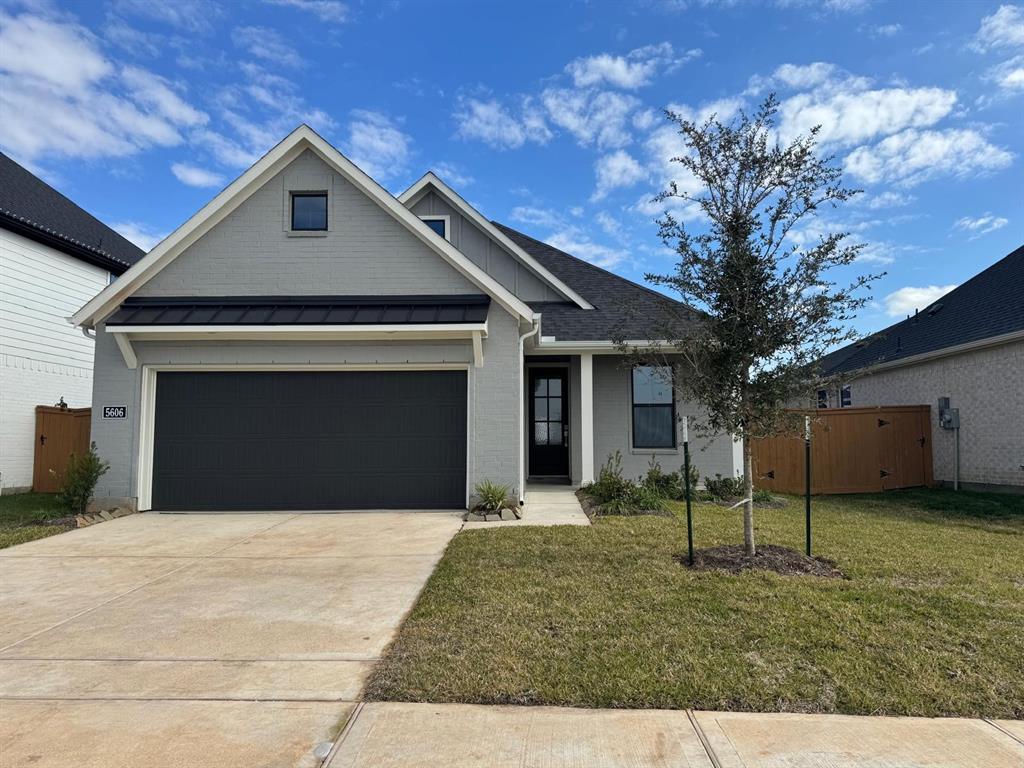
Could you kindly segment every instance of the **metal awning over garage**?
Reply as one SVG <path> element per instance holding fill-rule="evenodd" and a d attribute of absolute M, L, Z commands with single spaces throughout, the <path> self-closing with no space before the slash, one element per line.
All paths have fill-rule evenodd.
<path fill-rule="evenodd" d="M 339 340 L 472 339 L 475 365 L 483 364 L 482 339 L 487 336 L 487 318 L 491 299 L 485 295 L 390 296 L 188 297 L 140 297 L 126 299 L 105 322 L 105 331 L 113 335 L 128 367 L 135 368 L 138 362 L 131 341 L 140 340 Z"/>

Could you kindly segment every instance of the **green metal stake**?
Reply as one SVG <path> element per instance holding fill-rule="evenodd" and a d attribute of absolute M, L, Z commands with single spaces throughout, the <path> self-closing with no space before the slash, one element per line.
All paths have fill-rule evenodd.
<path fill-rule="evenodd" d="M 693 536 L 692 525 L 690 463 L 688 441 L 688 417 L 683 416 L 683 436 L 685 491 L 688 543 L 688 561 L 691 567 L 694 563 Z"/>
<path fill-rule="evenodd" d="M 811 421 L 809 416 L 805 416 L 805 506 L 806 528 L 806 552 L 807 556 L 811 556 L 811 541 L 812 543 L 811 523 Z"/>

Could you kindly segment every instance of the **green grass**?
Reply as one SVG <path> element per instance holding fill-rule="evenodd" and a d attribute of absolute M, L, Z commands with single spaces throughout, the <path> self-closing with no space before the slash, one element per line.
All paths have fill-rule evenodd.
<path fill-rule="evenodd" d="M 69 530 L 71 526 L 63 524 L 48 524 L 57 519 L 66 517 L 70 514 L 62 507 L 54 494 L 25 493 L 0 496 L 0 549 L 42 538 Z"/>
<path fill-rule="evenodd" d="M 834 559 L 849 578 L 841 580 L 751 572 L 736 575 L 688 571 L 672 559 L 685 550 L 685 525 L 677 519 L 658 517 L 602 518 L 591 528 L 509 528 L 463 532 L 454 538 L 395 642 L 367 685 L 368 698 L 411 701 L 540 704 L 598 707 L 648 707 L 1024 718 L 1024 497 L 922 490 L 856 497 L 821 497 L 814 501 L 815 553 Z M 792 498 L 787 509 L 758 509 L 755 515 L 758 541 L 803 548 L 803 502 Z M 696 546 L 703 547 L 742 540 L 740 513 L 707 503 L 694 508 Z"/>

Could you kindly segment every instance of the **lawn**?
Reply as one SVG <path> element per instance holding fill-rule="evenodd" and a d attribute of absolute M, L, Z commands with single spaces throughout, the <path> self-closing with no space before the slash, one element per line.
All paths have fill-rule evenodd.
<path fill-rule="evenodd" d="M 689 571 L 672 559 L 685 550 L 685 523 L 666 517 L 605 517 L 592 527 L 512 528 L 467 531 L 457 535 L 365 691 L 371 700 L 538 704 L 596 707 L 646 707 L 1024 718 L 1024 497 L 922 489 L 870 496 L 824 497 L 814 499 L 815 553 L 836 560 L 846 580 L 752 572 L 734 575 Z M 756 510 L 758 541 L 803 548 L 802 500 L 791 499 L 788 508 Z M 742 540 L 740 513 L 707 503 L 694 507 L 696 546 L 703 547 Z"/>
<path fill-rule="evenodd" d="M 61 507 L 55 494 L 25 493 L 0 496 L 0 549 L 41 538 L 66 531 L 75 526 L 65 520 L 69 513 Z"/>

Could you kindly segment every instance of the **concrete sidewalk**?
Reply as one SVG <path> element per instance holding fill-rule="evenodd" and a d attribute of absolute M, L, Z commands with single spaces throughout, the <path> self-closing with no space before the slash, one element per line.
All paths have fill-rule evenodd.
<path fill-rule="evenodd" d="M 545 526 L 571 525 L 582 526 L 590 525 L 590 521 L 575 494 L 575 489 L 568 486 L 550 485 L 528 485 L 522 519 L 515 520 L 484 522 L 466 522 L 463 527 L 466 530 L 481 529 L 493 529 L 499 527 Z"/>
<path fill-rule="evenodd" d="M 594 710 L 545 707 L 486 706 L 453 704 L 370 703 L 357 707 L 327 763 L 327 768 L 414 768 L 418 767 L 475 768 L 500 765 L 515 768 L 889 768 L 1024 768 L 1024 722 L 963 719 L 892 718 L 819 715 L 698 712 L 661 710 Z"/>

